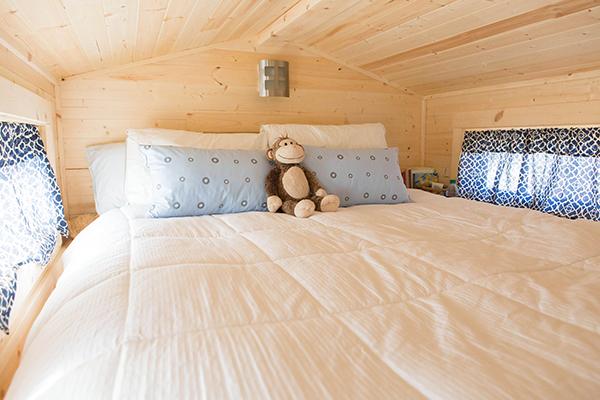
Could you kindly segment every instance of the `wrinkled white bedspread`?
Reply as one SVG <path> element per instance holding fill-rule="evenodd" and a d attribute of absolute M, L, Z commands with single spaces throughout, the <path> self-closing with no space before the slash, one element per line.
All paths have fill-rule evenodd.
<path fill-rule="evenodd" d="M 173 219 L 129 219 L 123 209 L 106 213 L 81 233 L 64 254 L 65 272 L 34 325 L 7 398 L 15 399 L 202 398 L 220 399 L 433 398 L 462 399 L 501 398 L 600 399 L 600 223 L 568 220 L 527 210 L 501 207 L 411 190 L 412 204 L 359 206 L 302 220 L 282 214 L 252 213 Z"/>

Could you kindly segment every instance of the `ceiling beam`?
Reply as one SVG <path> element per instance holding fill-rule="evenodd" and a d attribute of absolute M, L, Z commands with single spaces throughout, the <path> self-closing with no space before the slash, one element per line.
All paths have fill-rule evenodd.
<path fill-rule="evenodd" d="M 337 64 L 359 73 L 383 84 L 389 86 L 409 95 L 415 95 L 414 91 L 386 79 L 382 76 L 352 64 L 350 64 L 345 61 L 333 56 L 314 47 L 287 41 L 287 43 L 311 54 L 333 62 Z"/>
<path fill-rule="evenodd" d="M 110 66 L 103 68 L 72 75 L 62 78 L 62 81 L 85 78 L 92 78 L 96 76 L 102 76 L 108 74 L 114 73 L 134 67 L 160 62 L 167 61 L 172 59 L 196 54 L 226 46 L 229 44 L 238 42 L 238 40 L 215 43 L 199 47 L 188 49 L 153 57 L 127 63 Z"/>
<path fill-rule="evenodd" d="M 564 0 L 522 14 L 487 25 L 432 43 L 361 65 L 359 67 L 368 70 L 375 70 L 379 69 L 408 60 L 447 50 L 517 29 L 533 24 L 548 20 L 562 17 L 594 7 L 600 6 L 600 0 Z"/>
<path fill-rule="evenodd" d="M 281 32 L 293 23 L 297 21 L 307 13 L 325 0 L 300 0 L 286 11 L 270 25 L 258 34 L 255 40 L 255 45 L 259 46 L 265 43 L 271 38 L 279 36 Z"/>
<path fill-rule="evenodd" d="M 560 82 L 566 82 L 580 80 L 593 80 L 600 79 L 600 65 L 596 64 L 596 68 L 588 69 L 583 68 L 581 71 L 577 71 L 567 74 L 558 74 L 547 77 L 523 80 L 519 81 L 512 81 L 505 83 L 488 84 L 483 86 L 472 87 L 464 89 L 456 89 L 437 93 L 427 94 L 423 96 L 425 100 L 443 98 L 461 95 L 462 96 L 480 93 L 486 93 L 492 90 L 497 90 L 518 88 L 530 86 L 540 86 Z"/>
<path fill-rule="evenodd" d="M 5 48 L 16 57 L 35 71 L 52 84 L 56 85 L 58 81 L 57 78 L 43 67 L 39 65 L 29 57 L 28 57 L 23 54 L 6 40 L 0 36 L 0 46 Z"/>

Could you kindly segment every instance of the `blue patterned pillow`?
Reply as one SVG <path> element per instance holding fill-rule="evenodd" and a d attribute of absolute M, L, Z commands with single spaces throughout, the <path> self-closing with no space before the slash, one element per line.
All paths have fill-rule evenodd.
<path fill-rule="evenodd" d="M 409 202 L 408 192 L 402 178 L 398 161 L 398 148 L 378 149 L 334 149 L 305 146 L 306 156 L 303 166 L 316 173 L 321 184 L 328 193 L 335 194 L 340 197 L 340 205 L 344 207 L 361 204 L 391 204 Z"/>
<path fill-rule="evenodd" d="M 146 166 L 149 170 L 153 184 L 149 214 L 154 217 L 176 217 L 266 210 L 265 179 L 271 167 L 263 151 L 245 150 L 218 150 L 149 145 L 139 146 L 146 159 Z"/>

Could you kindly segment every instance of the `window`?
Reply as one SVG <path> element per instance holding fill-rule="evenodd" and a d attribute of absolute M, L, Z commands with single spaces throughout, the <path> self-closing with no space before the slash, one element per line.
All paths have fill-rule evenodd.
<path fill-rule="evenodd" d="M 36 126 L 16 123 L 0 122 L 0 330 L 7 331 L 9 317 L 16 289 L 16 275 L 20 266 L 33 262 L 43 265 L 47 264 L 58 239 L 58 234 L 68 235 L 68 228 L 64 216 L 61 194 L 53 171 L 45 153 L 44 146 Z"/>
<path fill-rule="evenodd" d="M 458 195 L 462 197 L 506 206 L 523 207 L 574 219 L 582 218 L 600 221 L 600 127 L 591 128 L 550 128 L 471 131 L 465 133 L 459 167 L 458 182 Z"/>

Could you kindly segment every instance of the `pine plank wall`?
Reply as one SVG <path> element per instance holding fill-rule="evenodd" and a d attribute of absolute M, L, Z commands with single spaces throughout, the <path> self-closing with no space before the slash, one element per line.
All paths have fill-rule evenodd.
<path fill-rule="evenodd" d="M 55 84 L 43 76 L 25 61 L 18 58 L 7 48 L 0 44 L 0 121 L 22 122 L 35 124 L 39 126 L 41 136 L 45 143 L 50 163 L 55 169 L 59 170 L 59 153 L 58 135 L 56 125 L 55 100 Z M 58 178 L 59 184 L 62 183 L 60 174 Z"/>
<path fill-rule="evenodd" d="M 298 53 L 296 49 L 278 48 L 276 57 L 290 61 L 290 84 L 291 96 L 287 98 L 260 98 L 257 93 L 257 61 L 274 55 L 230 49 L 208 49 L 179 57 L 68 78 L 60 84 L 58 100 L 64 157 L 62 165 L 66 179 L 67 208 L 72 215 L 94 211 L 91 182 L 84 151 L 86 145 L 124 140 L 127 128 L 155 127 L 210 132 L 257 132 L 262 123 L 345 124 L 350 123 L 383 122 L 387 128 L 389 144 L 400 147 L 402 166 L 421 165 L 421 117 L 422 97 L 404 93 L 323 58 Z"/>
<path fill-rule="evenodd" d="M 389 144 L 400 147 L 402 168 L 424 165 L 436 167 L 444 181 L 455 177 L 460 143 L 456 143 L 457 132 L 478 128 L 600 124 L 600 70 L 581 72 L 568 76 L 484 87 L 423 97 L 402 92 L 323 58 L 300 53 L 295 48 L 277 49 L 277 56 L 291 61 L 291 98 L 259 98 L 256 93 L 256 64 L 261 57 L 274 57 L 271 50 L 267 53 L 214 48 L 185 55 L 80 75 L 52 84 L 4 50 L 0 73 L 9 96 L 0 106 L 0 112 L 26 115 L 46 121 L 50 158 L 57 167 L 67 211 L 72 215 L 94 212 L 92 188 L 84 150 L 86 145 L 124 140 L 127 127 L 157 127 L 212 132 L 256 132 L 261 123 L 300 123 L 337 124 L 382 121 L 387 127 Z M 14 111 L 17 104 L 21 109 L 28 104 L 33 105 L 31 112 Z M 55 105 L 58 118 L 51 118 Z"/>
<path fill-rule="evenodd" d="M 539 126 L 600 125 L 600 70 L 595 70 L 556 78 L 515 83 L 430 96 L 425 98 L 425 116 L 424 165 L 435 167 L 439 171 L 441 179 L 445 181 L 456 177 L 458 159 L 464 131 L 470 129 Z"/>

